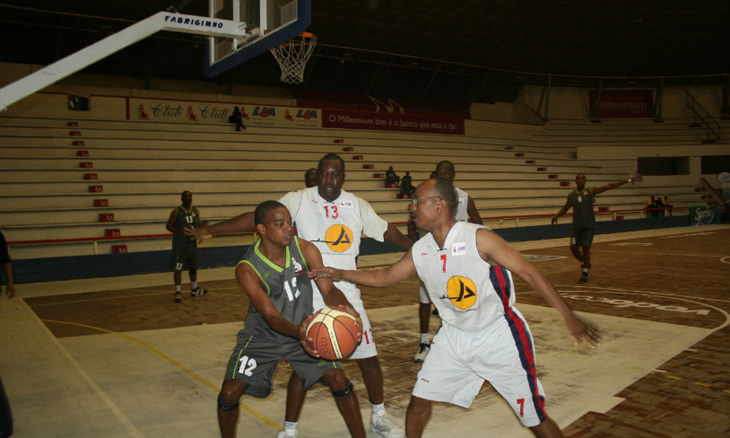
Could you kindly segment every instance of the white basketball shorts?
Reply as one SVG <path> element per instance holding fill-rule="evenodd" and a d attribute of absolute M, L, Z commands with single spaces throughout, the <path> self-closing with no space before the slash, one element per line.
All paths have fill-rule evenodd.
<path fill-rule="evenodd" d="M 546 420 L 544 392 L 536 373 L 536 365 L 531 333 L 521 314 L 515 308 L 510 308 L 504 317 L 485 329 L 474 333 L 468 333 L 450 326 L 445 321 L 432 342 L 430 351 L 419 373 L 412 394 L 423 399 L 451 403 L 465 408 L 469 408 L 485 380 L 489 382 L 511 406 L 522 424 L 527 427 L 534 427 Z"/>

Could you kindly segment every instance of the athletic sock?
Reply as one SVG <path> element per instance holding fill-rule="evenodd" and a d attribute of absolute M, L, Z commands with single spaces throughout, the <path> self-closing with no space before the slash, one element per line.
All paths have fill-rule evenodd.
<path fill-rule="evenodd" d="M 380 416 L 385 415 L 385 410 L 384 403 L 378 404 L 376 405 L 371 403 L 372 411 L 372 415 L 375 416 Z"/>
<path fill-rule="evenodd" d="M 176 293 L 181 293 L 181 285 L 175 285 L 175 289 Z"/>
<path fill-rule="evenodd" d="M 582 271 L 583 272 L 587 274 L 588 274 L 589 270 L 589 268 L 583 268 Z"/>
<path fill-rule="evenodd" d="M 290 436 L 296 436 L 297 425 L 298 423 L 297 422 L 293 422 L 285 421 L 284 424 L 284 429 L 285 435 Z"/>
<path fill-rule="evenodd" d="M 429 342 L 429 334 L 427 333 L 421 333 L 420 336 L 420 343 L 423 343 L 428 344 Z"/>
<path fill-rule="evenodd" d="M 191 290 L 195 291 L 196 290 L 198 289 L 198 285 L 197 282 L 191 282 Z"/>

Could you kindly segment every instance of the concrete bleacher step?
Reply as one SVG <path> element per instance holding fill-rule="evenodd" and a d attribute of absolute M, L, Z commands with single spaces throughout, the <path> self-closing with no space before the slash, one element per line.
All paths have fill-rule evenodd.
<path fill-rule="evenodd" d="M 32 258 L 52 250 L 61 254 L 109 253 L 114 245 L 125 246 L 128 252 L 169 249 L 169 236 L 138 240 L 124 240 L 124 236 L 167 234 L 164 225 L 182 190 L 191 190 L 203 218 L 215 222 L 252 210 L 260 202 L 303 187 L 303 171 L 314 166 L 324 153 L 337 152 L 347 163 L 346 189 L 368 200 L 387 221 L 406 222 L 410 199 L 395 199 L 398 189 L 384 189 L 382 178 L 373 177 L 392 164 L 401 177 L 407 169 L 417 183 L 427 178 L 437 161 L 448 158 L 457 165 L 456 185 L 470 192 L 483 216 L 550 215 L 563 205 L 577 173 L 587 173 L 592 187 L 623 179 L 636 168 L 633 160 L 576 160 L 576 147 L 586 143 L 604 144 L 604 138 L 592 126 L 555 131 L 552 123 L 545 127 L 490 124 L 490 136 L 464 136 L 304 128 L 257 127 L 242 133 L 231 132 L 229 124 L 206 124 L 156 123 L 119 120 L 81 120 L 71 127 L 67 119 L 0 117 L 0 197 L 8 207 L 0 216 L 8 240 L 42 240 L 62 237 L 86 239 L 104 236 L 108 229 L 119 233 L 121 240 L 101 241 L 95 247 L 88 242 L 47 247 L 33 245 L 18 248 L 21 254 Z M 641 209 L 651 194 L 668 194 L 676 206 L 699 203 L 702 193 L 686 192 L 669 184 L 645 184 L 640 188 L 617 189 L 598 198 L 596 209 Z M 629 138 L 664 139 L 661 129 L 647 133 L 638 128 L 626 134 L 604 136 L 625 146 Z M 550 218 L 524 218 L 519 224 L 545 224 Z M 243 237 L 216 239 L 214 245 L 239 242 Z M 501 228 L 515 221 L 494 222 Z M 677 135 L 688 134 L 677 127 Z M 565 136 L 573 140 L 558 141 Z"/>

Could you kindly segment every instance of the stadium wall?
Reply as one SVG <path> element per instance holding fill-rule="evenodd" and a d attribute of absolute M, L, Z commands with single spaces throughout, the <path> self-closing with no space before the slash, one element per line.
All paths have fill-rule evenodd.
<path fill-rule="evenodd" d="M 14 260 L 15 277 L 16 283 L 46 282 L 51 281 L 133 275 L 169 272 L 168 265 L 171 251 L 149 251 L 143 252 L 35 259 Z M 608 234 L 621 232 L 689 226 L 687 216 L 600 222 L 596 223 L 596 234 Z M 562 238 L 568 239 L 571 223 L 552 225 L 494 230 L 509 242 Z M 239 260 L 247 246 L 227 246 L 219 247 L 199 248 L 200 269 L 224 267 L 234 267 Z M 364 238 L 361 245 L 361 255 L 367 255 L 400 252 L 405 250 L 386 242 L 382 243 L 369 238 Z"/>

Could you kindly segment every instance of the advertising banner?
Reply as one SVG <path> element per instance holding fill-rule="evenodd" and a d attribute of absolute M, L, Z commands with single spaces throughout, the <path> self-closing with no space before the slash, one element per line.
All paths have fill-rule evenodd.
<path fill-rule="evenodd" d="M 600 100 L 598 110 L 598 117 L 603 118 L 634 118 L 653 117 L 653 96 L 651 90 L 603 90 L 600 94 Z M 589 90 L 589 110 L 592 116 L 596 117 L 595 110 L 596 98 L 597 92 L 593 90 Z"/>
<path fill-rule="evenodd" d="M 320 127 L 320 110 L 308 108 L 288 107 L 283 106 L 195 101 L 128 97 L 127 102 L 127 119 L 138 121 L 158 121 L 201 124 L 210 123 L 229 123 L 229 118 L 237 105 L 242 113 L 243 123 L 247 126 L 307 127 Z"/>
<path fill-rule="evenodd" d="M 330 128 L 375 130 L 386 131 L 393 131 L 463 135 L 465 130 L 465 119 L 424 115 L 416 115 L 376 112 L 353 111 L 332 109 L 322 109 L 322 127 Z"/>
<path fill-rule="evenodd" d="M 690 225 L 694 226 L 697 225 L 720 224 L 720 215 L 718 206 L 693 206 L 689 208 L 690 216 Z"/>

